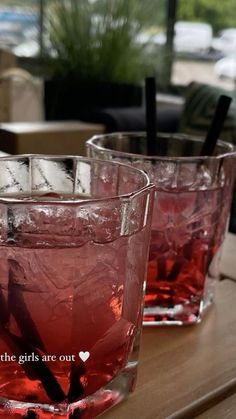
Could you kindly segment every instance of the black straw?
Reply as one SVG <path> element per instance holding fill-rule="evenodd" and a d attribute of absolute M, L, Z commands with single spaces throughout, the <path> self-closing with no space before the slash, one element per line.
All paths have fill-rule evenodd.
<path fill-rule="evenodd" d="M 149 77 L 145 79 L 145 92 L 146 114 L 146 122 L 147 144 L 147 154 L 151 156 L 156 154 L 156 144 L 157 132 L 156 109 L 156 86 L 155 77 Z"/>
<path fill-rule="evenodd" d="M 12 259 L 8 259 L 9 265 L 9 271 L 8 294 L 8 309 L 14 317 L 18 327 L 21 333 L 22 338 L 27 342 L 33 345 L 46 353 L 46 349 L 34 323 L 30 315 L 30 313 L 25 303 L 23 294 L 19 286 L 20 278 L 25 278 L 24 272 L 22 268 L 17 261 Z"/>
<path fill-rule="evenodd" d="M 202 147 L 200 155 L 203 156 L 209 156 L 213 155 L 214 150 L 218 139 L 219 137 L 226 118 L 228 110 L 230 106 L 232 99 L 233 98 L 223 95 L 222 94 L 219 98 L 213 119 L 210 126 L 209 130 L 204 143 Z"/>
<path fill-rule="evenodd" d="M 29 361 L 20 364 L 25 373 L 30 380 L 40 380 L 43 387 L 49 398 L 54 402 L 62 402 L 67 398 L 57 380 L 54 376 L 50 369 L 42 359 L 41 354 L 35 346 L 30 341 L 32 332 L 32 339 L 40 349 L 43 345 L 40 336 L 33 321 L 30 317 L 30 314 L 25 305 L 23 297 L 20 293 L 14 293 L 14 301 L 15 307 L 20 307 L 14 313 L 10 313 L 10 308 L 13 308 L 12 294 L 7 304 L 1 289 L 0 291 L 0 300 L 1 306 L 0 315 L 0 333 L 1 337 L 14 355 L 19 359 L 19 356 L 33 353 L 38 357 L 37 361 Z M 10 285 L 9 294 L 11 294 L 11 287 L 20 288 L 17 281 L 16 270 L 14 273 L 14 268 L 18 267 L 17 262 L 10 260 L 10 270 L 9 279 Z M 22 333 L 22 337 L 15 335 L 8 330 L 9 328 L 8 321 L 10 315 L 17 316 L 24 316 L 20 319 L 15 317 L 15 320 Z M 21 329 L 23 325 L 25 319 L 25 328 L 29 327 L 30 329 L 26 334 Z M 24 274 L 21 268 L 21 274 Z M 22 314 L 20 311 L 21 308 Z"/>

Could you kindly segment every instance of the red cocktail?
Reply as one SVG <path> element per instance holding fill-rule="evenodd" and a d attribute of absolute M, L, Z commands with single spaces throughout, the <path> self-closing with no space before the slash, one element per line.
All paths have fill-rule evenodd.
<path fill-rule="evenodd" d="M 1 221 L 0 242 L 0 395 L 1 399 L 0 412 L 5 418 L 49 418 L 53 416 L 90 418 L 96 416 L 125 397 L 134 387 L 137 369 L 137 359 L 143 304 L 143 282 L 145 276 L 151 220 L 151 206 L 153 189 L 144 173 L 126 166 L 83 159 L 33 157 L 0 158 L 0 166 L 9 166 L 9 171 L 4 180 L 8 186 L 0 198 Z M 19 183 L 15 184 L 11 174 L 16 172 Z M 60 180 L 61 186 L 57 190 L 52 183 Z M 27 192 L 29 185 L 29 175 L 31 192 Z M 24 171 L 24 180 L 20 177 Z"/>
<path fill-rule="evenodd" d="M 212 302 L 214 286 L 219 278 L 219 263 L 220 249 L 223 241 L 230 204 L 235 171 L 236 154 L 232 145 L 219 141 L 213 157 L 199 157 L 202 146 L 202 140 L 179 134 L 159 134 L 157 138 L 157 156 L 148 156 L 146 135 L 141 133 L 119 133 L 95 137 L 87 142 L 88 152 L 91 157 L 110 159 L 121 161 L 146 171 L 150 177 L 156 188 L 148 269 L 144 314 L 144 325 L 177 325 L 195 323 L 201 320 L 203 311 Z"/>
<path fill-rule="evenodd" d="M 227 218 L 225 213 L 229 206 L 229 193 L 224 193 L 221 189 L 209 190 L 211 191 L 171 192 L 157 191 L 154 211 L 148 269 L 148 279 L 145 300 L 145 309 L 144 322 L 167 322 L 173 319 L 177 322 L 184 323 L 196 322 L 199 318 L 201 311 L 210 303 L 213 285 L 219 274 L 219 263 L 220 249 L 224 238 L 225 226 Z"/>

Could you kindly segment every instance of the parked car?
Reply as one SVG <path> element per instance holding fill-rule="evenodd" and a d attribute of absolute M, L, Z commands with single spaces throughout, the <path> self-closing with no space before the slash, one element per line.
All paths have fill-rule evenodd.
<path fill-rule="evenodd" d="M 33 57 L 38 55 L 39 53 L 39 30 L 37 26 L 31 26 L 26 28 L 23 32 L 23 37 L 22 42 L 18 43 L 18 45 L 13 48 L 13 52 L 16 56 L 29 57 Z"/>
<path fill-rule="evenodd" d="M 190 22 L 184 21 L 180 21 L 175 24 L 175 28 L 174 47 L 177 52 L 195 53 L 204 52 L 208 52 L 211 46 L 212 42 L 212 38 L 213 34 L 211 25 L 207 23 Z"/>
<path fill-rule="evenodd" d="M 230 28 L 228 29 L 222 30 L 220 34 L 220 37 L 216 38 L 213 38 L 212 45 L 213 49 L 214 49 L 221 52 L 225 55 L 227 55 L 235 52 L 236 55 L 236 28 Z"/>
<path fill-rule="evenodd" d="M 33 39 L 26 41 L 20 43 L 15 47 L 13 48 L 13 52 L 16 56 L 23 57 L 34 57 L 38 55 L 40 50 L 39 49 L 39 42 Z"/>
<path fill-rule="evenodd" d="M 211 47 L 212 41 L 212 28 L 210 24 L 204 23 L 193 22 L 183 21 L 179 21 L 175 23 L 174 31 L 175 29 L 174 42 L 174 51 L 181 53 L 204 53 L 209 51 Z M 153 45 L 164 45 L 166 42 L 166 32 L 161 32 L 155 35 L 150 35 L 146 32 L 141 32 L 138 38 L 138 42 L 143 43 L 149 42 Z"/>
<path fill-rule="evenodd" d="M 236 52 L 235 55 L 231 55 L 227 57 L 223 58 L 216 62 L 215 67 L 214 65 L 214 70 L 216 74 L 219 78 L 226 78 L 231 79 L 236 81 Z"/>

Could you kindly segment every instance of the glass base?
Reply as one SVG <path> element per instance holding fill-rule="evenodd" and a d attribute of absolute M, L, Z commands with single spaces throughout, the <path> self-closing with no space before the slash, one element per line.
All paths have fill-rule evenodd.
<path fill-rule="evenodd" d="M 178 326 L 195 324 L 200 323 L 208 308 L 212 305 L 213 299 L 213 295 L 207 295 L 208 298 L 201 301 L 199 306 L 197 310 L 193 311 L 189 306 L 180 304 L 170 308 L 157 307 L 147 308 L 144 309 L 143 324 L 145 326 Z"/>
<path fill-rule="evenodd" d="M 172 307 L 162 307 L 158 306 L 152 307 L 144 307 L 143 324 L 145 326 L 178 326 L 195 324 L 200 323 L 202 319 L 212 304 L 214 296 L 216 286 L 219 281 L 218 276 L 213 276 L 207 275 L 206 277 L 203 296 L 200 301 L 195 298 L 189 303 L 181 304 L 176 305 Z"/>
<path fill-rule="evenodd" d="M 137 362 L 129 362 L 125 369 L 118 375 L 107 385 L 92 395 L 72 404 L 67 404 L 49 405 L 18 402 L 13 400 L 9 400 L 0 397 L 0 417 L 4 417 L 4 419 L 52 419 L 56 417 L 66 419 L 90 419 L 99 416 L 104 412 L 126 398 L 131 391 L 133 391 L 135 386 L 137 373 Z"/>

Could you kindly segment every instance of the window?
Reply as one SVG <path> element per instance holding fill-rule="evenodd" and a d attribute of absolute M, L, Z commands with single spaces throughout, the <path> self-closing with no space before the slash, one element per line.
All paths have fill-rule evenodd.
<path fill-rule="evenodd" d="M 39 1 L 27 0 L 9 1 L 2 0 L 0 10 L 0 47 L 12 50 L 16 55 L 23 56 L 33 56 L 39 54 L 39 41 L 40 35 L 39 31 L 40 13 L 39 15 L 40 7 Z"/>
<path fill-rule="evenodd" d="M 173 50 L 167 47 L 168 31 L 167 22 L 171 25 L 171 18 L 168 22 L 168 7 L 174 4 L 175 0 L 128 0 L 132 2 L 134 21 L 139 23 L 141 29 L 135 40 L 141 47 L 145 47 L 147 51 L 153 58 L 159 89 L 164 90 L 168 88 L 170 79 L 173 86 L 186 85 L 193 80 L 220 86 L 230 90 L 234 89 L 236 82 L 236 13 L 235 0 L 176 0 L 176 21 L 174 27 Z M 8 47 L 17 55 L 21 57 L 39 57 L 50 50 L 50 46 L 47 21 L 47 17 L 50 13 L 50 8 L 53 1 L 49 0 L 2 0 L 0 8 L 0 47 Z M 91 4 L 96 4 L 98 15 L 109 4 L 109 0 L 88 0 Z"/>
<path fill-rule="evenodd" d="M 178 0 L 178 4 L 175 28 L 174 50 L 174 63 L 172 71 L 172 83 L 179 85 L 186 85 L 193 80 L 222 87 L 229 90 L 234 89 L 236 81 L 236 13 L 235 0 Z"/>

